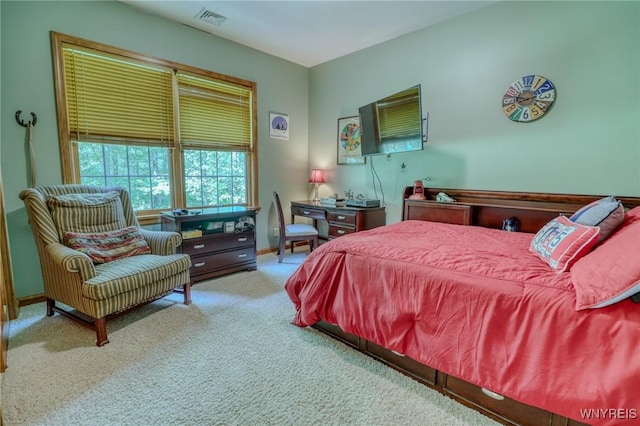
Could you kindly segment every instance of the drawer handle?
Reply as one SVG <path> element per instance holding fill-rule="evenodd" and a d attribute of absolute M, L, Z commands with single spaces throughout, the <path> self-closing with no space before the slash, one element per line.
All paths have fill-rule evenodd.
<path fill-rule="evenodd" d="M 205 247 L 205 245 L 203 244 L 196 244 L 198 245 L 194 245 L 193 248 L 196 249 L 201 249 Z"/>
<path fill-rule="evenodd" d="M 247 256 L 247 254 L 245 253 L 241 253 L 243 254 L 239 254 L 238 257 L 239 258 L 243 258 Z"/>
<path fill-rule="evenodd" d="M 205 262 L 197 262 L 199 263 L 195 263 L 193 266 L 197 268 L 201 267 L 205 265 Z"/>
<path fill-rule="evenodd" d="M 239 240 L 237 241 L 242 242 L 247 241 L 247 237 L 242 237 L 237 239 Z"/>
<path fill-rule="evenodd" d="M 340 220 L 345 220 L 346 218 L 347 217 L 343 215 L 339 215 L 338 218 Z"/>
<path fill-rule="evenodd" d="M 502 401 L 503 399 L 504 401 L 504 396 L 501 395 L 497 393 L 487 389 L 483 387 L 481 390 L 484 394 L 496 400 Z"/>
<path fill-rule="evenodd" d="M 345 234 L 346 231 L 340 229 L 340 230 L 337 231 L 338 234 Z"/>
<path fill-rule="evenodd" d="M 306 210 L 304 211 L 303 212 L 304 215 L 309 215 L 310 213 L 310 211 Z"/>

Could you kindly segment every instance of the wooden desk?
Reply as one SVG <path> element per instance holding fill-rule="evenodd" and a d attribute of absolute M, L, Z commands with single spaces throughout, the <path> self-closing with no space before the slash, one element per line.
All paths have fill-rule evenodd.
<path fill-rule="evenodd" d="M 386 215 L 384 207 L 368 208 L 334 206 L 325 204 L 317 203 L 311 200 L 291 201 L 291 223 L 295 223 L 295 216 L 300 216 L 313 219 L 314 224 L 317 228 L 317 220 L 328 222 L 328 232 L 327 239 L 332 239 L 340 236 L 373 228 L 385 225 Z"/>

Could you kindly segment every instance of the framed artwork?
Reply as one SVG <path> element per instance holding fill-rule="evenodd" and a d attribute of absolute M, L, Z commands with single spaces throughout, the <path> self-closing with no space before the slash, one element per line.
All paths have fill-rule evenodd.
<path fill-rule="evenodd" d="M 360 129 L 359 116 L 351 116 L 337 119 L 337 165 L 352 165 L 365 164 L 365 157 L 362 156 L 361 145 L 361 134 Z"/>
<path fill-rule="evenodd" d="M 269 112 L 270 118 L 269 122 L 270 124 L 270 138 L 273 139 L 289 141 L 289 118 L 287 114 L 283 114 L 274 112 Z"/>

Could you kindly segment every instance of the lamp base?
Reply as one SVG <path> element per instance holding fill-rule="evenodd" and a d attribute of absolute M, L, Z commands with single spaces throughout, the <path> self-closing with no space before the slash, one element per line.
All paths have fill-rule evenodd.
<path fill-rule="evenodd" d="M 319 184 L 317 183 L 315 184 L 314 197 L 313 202 L 317 203 L 321 201 L 320 200 L 318 192 Z"/>

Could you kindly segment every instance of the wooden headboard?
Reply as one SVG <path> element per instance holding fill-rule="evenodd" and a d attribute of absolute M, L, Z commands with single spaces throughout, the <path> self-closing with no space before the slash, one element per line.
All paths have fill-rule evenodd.
<path fill-rule="evenodd" d="M 570 215 L 583 206 L 605 196 L 566 194 L 520 192 L 469 190 L 433 188 L 424 188 L 424 194 L 428 200 L 412 200 L 407 198 L 413 194 L 413 187 L 405 187 L 403 194 L 403 209 L 402 220 L 423 220 L 479 226 L 500 229 L 506 217 L 517 217 L 520 224 L 520 231 L 535 233 L 550 220 L 559 215 Z M 627 209 L 640 206 L 640 197 L 617 197 Z M 435 202 L 436 196 L 439 192 L 444 192 L 456 200 L 456 202 Z"/>

